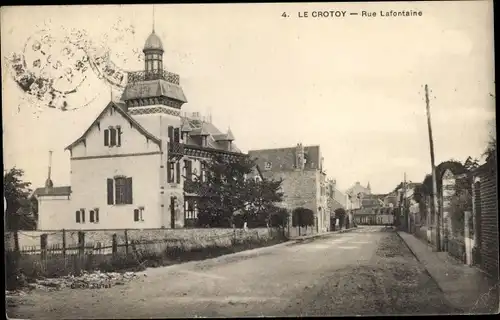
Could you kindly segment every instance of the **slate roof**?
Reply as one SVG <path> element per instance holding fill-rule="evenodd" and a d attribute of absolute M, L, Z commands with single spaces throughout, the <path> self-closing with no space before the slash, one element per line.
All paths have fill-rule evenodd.
<path fill-rule="evenodd" d="M 124 101 L 132 99 L 140 99 L 160 97 L 167 97 L 179 101 L 183 102 L 187 102 L 187 100 L 182 89 L 179 85 L 166 81 L 162 79 L 142 81 L 127 84 L 127 85 L 120 99 Z"/>
<path fill-rule="evenodd" d="M 44 188 L 46 187 L 37 188 L 33 193 L 33 195 L 38 196 L 61 196 L 70 195 L 71 193 L 71 187 L 69 186 L 59 186 L 61 187 Z"/>
<path fill-rule="evenodd" d="M 109 108 L 112 108 L 128 120 L 132 125 L 134 127 L 140 132 L 154 142 L 161 146 L 161 140 L 156 137 L 150 133 L 131 116 L 124 110 L 125 106 L 123 103 L 110 102 L 96 118 L 84 133 L 75 141 L 65 148 L 65 150 L 69 150 L 84 140 L 86 136 L 99 119 L 104 115 Z"/>
<path fill-rule="evenodd" d="M 265 149 L 247 151 L 249 155 L 252 159 L 256 159 L 257 164 L 265 171 L 271 171 L 275 172 L 291 170 L 295 170 L 296 154 L 296 147 L 291 147 L 287 148 Z M 306 155 L 307 161 L 303 170 L 319 169 L 321 160 L 320 157 L 320 146 L 304 146 L 304 152 Z M 271 168 L 266 168 L 266 162 L 271 163 Z"/>
<path fill-rule="evenodd" d="M 224 142 L 228 141 L 227 134 L 222 133 L 215 125 L 210 122 L 205 122 L 200 120 L 196 118 L 191 118 L 186 116 L 181 118 L 181 122 L 185 124 L 190 126 L 191 131 L 187 140 L 186 144 L 190 145 L 194 145 L 201 146 L 201 140 L 196 138 L 202 134 L 207 136 L 207 146 L 210 148 L 232 152 L 241 153 L 241 150 L 233 143 L 230 144 L 230 150 L 228 150 L 228 145 Z M 232 139 L 235 139 L 231 132 Z M 227 138 L 221 140 L 221 137 Z"/>

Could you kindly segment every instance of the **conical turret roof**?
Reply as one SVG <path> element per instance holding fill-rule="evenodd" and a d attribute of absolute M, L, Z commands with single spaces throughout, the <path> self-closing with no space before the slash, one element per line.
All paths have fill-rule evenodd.
<path fill-rule="evenodd" d="M 233 141 L 235 139 L 233 134 L 230 128 L 229 127 L 226 135 L 226 140 L 231 141 Z"/>
<path fill-rule="evenodd" d="M 191 132 L 192 130 L 192 129 L 187 118 L 182 118 L 181 128 L 181 132 Z"/>

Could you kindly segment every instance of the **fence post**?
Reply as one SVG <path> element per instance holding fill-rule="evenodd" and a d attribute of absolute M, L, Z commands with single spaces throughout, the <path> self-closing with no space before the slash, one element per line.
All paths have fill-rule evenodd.
<path fill-rule="evenodd" d="M 46 259 L 47 247 L 47 234 L 42 234 L 40 238 L 41 256 L 42 261 L 44 261 Z"/>
<path fill-rule="evenodd" d="M 84 255 L 85 251 L 85 234 L 83 231 L 79 231 L 78 234 L 78 238 L 79 256 L 81 257 Z"/>
<path fill-rule="evenodd" d="M 112 235 L 112 253 L 114 257 L 117 253 L 117 237 L 116 233 Z"/>
<path fill-rule="evenodd" d="M 64 259 L 66 256 L 66 233 L 65 229 L 62 229 L 62 253 Z"/>
<path fill-rule="evenodd" d="M 126 255 L 128 256 L 129 251 L 128 242 L 128 234 L 127 229 L 125 229 L 124 234 L 125 239 L 125 243 Z"/>
<path fill-rule="evenodd" d="M 470 211 L 464 211 L 464 233 L 465 251 L 466 259 L 465 263 L 470 266 L 471 264 L 472 266 L 472 247 L 471 230 L 470 221 L 472 214 Z"/>
<path fill-rule="evenodd" d="M 19 252 L 20 252 L 19 237 L 18 231 L 16 229 L 14 232 L 14 251 Z"/>

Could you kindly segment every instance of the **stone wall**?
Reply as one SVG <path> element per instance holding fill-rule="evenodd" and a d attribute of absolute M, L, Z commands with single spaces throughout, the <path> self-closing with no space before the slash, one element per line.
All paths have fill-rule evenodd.
<path fill-rule="evenodd" d="M 245 235 L 242 229 L 220 228 L 202 228 L 198 229 L 130 229 L 126 230 L 122 229 L 112 230 L 84 230 L 86 245 L 92 245 L 111 246 L 113 235 L 116 234 L 117 242 L 119 244 L 125 243 L 125 233 L 129 242 L 136 241 L 143 241 L 166 240 L 202 243 L 227 236 L 228 240 L 231 236 L 244 237 Z M 41 246 L 41 236 L 47 233 L 47 245 L 49 248 L 53 246 L 63 246 L 63 234 L 65 234 L 66 242 L 66 247 L 76 247 L 78 244 L 78 232 L 81 230 L 63 230 L 51 232 L 35 231 L 18 231 L 19 246 L 21 250 L 33 248 L 39 249 Z M 14 249 L 14 238 L 12 232 L 7 232 L 4 237 L 6 249 Z M 249 231 L 256 233 L 261 237 L 267 237 L 270 233 L 269 229 L 265 228 L 249 229 Z"/>

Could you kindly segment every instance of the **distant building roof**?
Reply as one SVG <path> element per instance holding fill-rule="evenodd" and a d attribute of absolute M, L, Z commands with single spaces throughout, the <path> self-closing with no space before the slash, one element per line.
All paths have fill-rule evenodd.
<path fill-rule="evenodd" d="M 294 170 L 296 165 L 296 157 L 297 147 L 290 147 L 286 148 L 264 149 L 253 150 L 249 150 L 248 154 L 252 159 L 256 159 L 257 164 L 265 171 L 270 171 L 277 172 L 281 171 Z M 321 163 L 320 146 L 303 146 L 306 160 L 304 170 L 320 169 Z"/>

